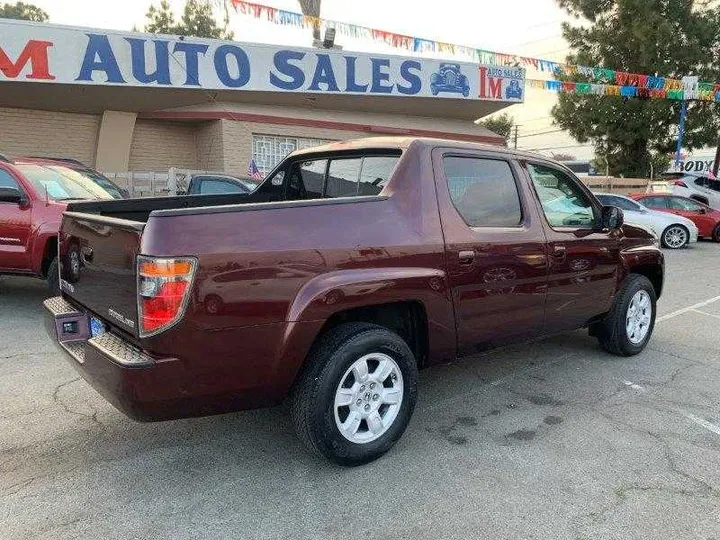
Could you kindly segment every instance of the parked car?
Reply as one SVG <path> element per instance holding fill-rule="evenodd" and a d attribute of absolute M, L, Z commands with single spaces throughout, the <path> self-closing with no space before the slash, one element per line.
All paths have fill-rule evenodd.
<path fill-rule="evenodd" d="M 255 190 L 259 183 L 249 178 L 223 174 L 196 173 L 189 175 L 189 179 L 184 179 L 178 187 L 178 194 L 197 195 L 232 193 L 249 193 Z"/>
<path fill-rule="evenodd" d="M 672 194 L 693 199 L 703 203 L 715 209 L 720 209 L 720 180 L 712 179 L 705 175 L 690 173 L 685 173 L 679 177 L 675 176 L 672 180 Z"/>
<path fill-rule="evenodd" d="M 625 357 L 641 352 L 650 338 L 664 278 L 663 256 L 645 229 L 623 224 L 623 210 L 601 204 L 569 170 L 543 157 L 497 147 L 427 139 L 390 137 L 338 143 L 294 152 L 251 194 L 204 195 L 71 204 L 63 219 L 60 241 L 62 295 L 45 302 L 48 331 L 83 377 L 121 411 L 138 420 L 169 419 L 270 405 L 290 397 L 292 420 L 299 435 L 312 451 L 343 465 L 356 465 L 378 458 L 398 440 L 411 418 L 418 391 L 418 368 L 515 341 L 586 327 L 608 352 Z M 85 263 L 76 277 L 64 256 L 79 248 Z M 220 296 L 222 309 L 208 308 L 206 291 Z"/>
<path fill-rule="evenodd" d="M 696 200 L 678 196 L 665 194 L 642 193 L 631 195 L 634 199 L 643 205 L 653 210 L 682 216 L 690 220 L 697 226 L 699 236 L 712 239 L 717 242 L 720 242 L 720 211 L 712 208 Z"/>
<path fill-rule="evenodd" d="M 649 209 L 631 198 L 615 194 L 600 193 L 596 195 L 603 204 L 616 206 L 623 209 L 626 222 L 642 226 L 651 230 L 656 235 L 663 247 L 671 249 L 680 249 L 685 247 L 690 243 L 696 242 L 698 237 L 698 229 L 692 221 L 679 215 L 673 215 Z"/>
<path fill-rule="evenodd" d="M 113 195 L 91 180 L 68 169 L 61 172 L 55 167 L 50 167 L 26 160 L 6 160 L 0 162 L 0 274 L 28 275 L 46 279 L 52 294 L 59 294 L 57 251 L 57 238 L 61 217 L 69 201 L 107 199 L 112 199 Z M 72 252 L 69 256 L 68 271 L 77 275 L 81 264 L 79 253 Z"/>
<path fill-rule="evenodd" d="M 462 72 L 459 64 L 451 63 L 441 63 L 439 70 L 431 75 L 431 91 L 432 95 L 437 95 L 441 92 L 454 93 L 461 93 L 465 98 L 469 96 L 470 87 L 468 79 Z"/>
<path fill-rule="evenodd" d="M 72 158 L 34 156 L 20 158 L 27 162 L 37 163 L 70 177 L 74 176 L 70 171 L 82 175 L 101 187 L 106 192 L 116 199 L 129 198 L 130 196 L 128 191 L 118 186 L 100 172 L 86 165 L 80 161 Z"/>

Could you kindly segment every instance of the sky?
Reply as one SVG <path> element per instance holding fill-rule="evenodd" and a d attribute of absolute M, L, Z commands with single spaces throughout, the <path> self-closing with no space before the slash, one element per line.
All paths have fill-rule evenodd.
<path fill-rule="evenodd" d="M 444 0 L 437 2 L 422 0 L 322 0 L 321 17 L 417 37 L 500 52 L 530 56 L 561 62 L 570 50 L 561 35 L 561 22 L 573 20 L 558 7 L 556 0 Z M 535 149 L 547 155 L 559 152 L 571 154 L 580 159 L 592 158 L 592 147 L 578 143 L 551 123 L 550 111 L 557 98 L 555 94 L 541 89 L 526 88 L 525 104 L 511 106 L 503 111 L 511 114 L 519 126 L 518 148 Z M 46 11 L 52 23 L 120 30 L 142 29 L 151 0 L 28 0 Z M 294 46 L 311 46 L 310 30 L 283 27 L 235 13 L 231 10 L 230 27 L 238 41 L 278 44 Z M 340 36 L 337 41 L 346 50 L 403 54 L 407 53 L 373 41 L 355 40 Z M 260 3 L 281 9 L 300 12 L 298 0 L 254 0 Z M 185 0 L 169 0 L 173 10 L 180 14 Z M 539 78 L 538 74 L 530 71 L 527 76 Z M 222 0 L 213 0 L 220 5 Z"/>

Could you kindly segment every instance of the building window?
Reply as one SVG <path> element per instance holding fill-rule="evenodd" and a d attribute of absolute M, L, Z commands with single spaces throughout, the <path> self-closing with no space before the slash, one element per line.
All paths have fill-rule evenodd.
<path fill-rule="evenodd" d="M 253 135 L 253 141 L 252 156 L 255 161 L 257 167 L 264 176 L 269 172 L 290 153 L 298 149 L 304 149 L 325 144 L 332 141 L 321 139 L 305 138 L 285 137 L 265 135 Z"/>

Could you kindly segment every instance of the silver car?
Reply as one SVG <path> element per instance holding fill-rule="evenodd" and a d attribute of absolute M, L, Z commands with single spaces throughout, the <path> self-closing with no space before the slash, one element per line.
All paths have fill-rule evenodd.
<path fill-rule="evenodd" d="M 632 199 L 621 195 L 604 193 L 595 194 L 603 205 L 616 206 L 623 210 L 625 222 L 631 224 L 640 226 L 653 232 L 659 240 L 663 247 L 671 249 L 680 249 L 693 242 L 697 242 L 698 234 L 697 226 L 690 220 L 682 216 L 667 213 L 648 209 Z"/>
<path fill-rule="evenodd" d="M 697 174 L 686 173 L 681 176 L 671 179 L 671 189 L 673 194 L 697 200 L 715 209 L 720 210 L 720 180 Z"/>

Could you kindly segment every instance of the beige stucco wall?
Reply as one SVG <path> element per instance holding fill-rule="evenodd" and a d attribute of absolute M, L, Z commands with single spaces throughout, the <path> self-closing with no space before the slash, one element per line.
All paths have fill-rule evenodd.
<path fill-rule="evenodd" d="M 124 171 L 128 170 L 129 159 L 137 113 L 114 111 L 104 111 L 98 136 L 95 165 L 97 169 L 107 171 Z"/>
<path fill-rule="evenodd" d="M 142 171 L 165 172 L 171 167 L 197 169 L 197 153 L 195 135 L 197 129 L 196 125 L 186 123 L 144 119 L 137 119 L 135 126 L 130 153 L 129 166 L 130 171 Z M 107 171 L 111 172 L 122 172 L 120 171 Z"/>
<path fill-rule="evenodd" d="M 94 167 L 97 140 L 101 119 L 100 115 L 53 112 L 26 109 L 0 108 L 0 153 L 5 153 L 11 156 L 34 155 L 42 155 L 74 158 Z"/>
<path fill-rule="evenodd" d="M 223 128 L 221 120 L 215 120 L 197 125 L 195 134 L 197 158 L 197 168 L 200 170 L 213 171 L 224 171 L 224 159 Z"/>

